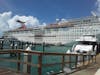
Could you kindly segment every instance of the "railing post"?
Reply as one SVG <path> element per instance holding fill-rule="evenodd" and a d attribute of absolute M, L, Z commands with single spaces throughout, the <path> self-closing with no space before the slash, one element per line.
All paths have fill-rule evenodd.
<path fill-rule="evenodd" d="M 95 64 L 96 62 L 96 55 L 94 55 L 95 59 Z"/>
<path fill-rule="evenodd" d="M 84 65 L 84 53 L 83 55 L 83 67 Z"/>
<path fill-rule="evenodd" d="M 91 55 L 92 59 L 92 64 L 93 62 L 93 55 Z"/>
<path fill-rule="evenodd" d="M 42 55 L 41 53 L 38 57 L 38 65 L 39 63 L 38 70 L 38 75 L 42 75 Z"/>
<path fill-rule="evenodd" d="M 88 55 L 88 64 L 90 64 L 90 55 Z"/>
<path fill-rule="evenodd" d="M 71 53 L 69 56 L 69 68 L 71 68 Z"/>
<path fill-rule="evenodd" d="M 89 56 L 89 63 L 91 63 L 91 53 Z"/>
<path fill-rule="evenodd" d="M 17 61 L 18 59 L 17 66 L 17 70 L 19 73 L 20 69 L 20 61 L 19 63 L 20 57 L 20 53 L 18 53 Z"/>
<path fill-rule="evenodd" d="M 76 59 L 75 64 L 75 68 L 77 68 L 78 56 L 76 55 L 75 55 L 76 57 L 75 61 Z"/>
<path fill-rule="evenodd" d="M 62 59 L 62 72 L 63 70 L 65 65 L 65 61 L 63 60 L 65 60 L 65 56 L 63 54 Z"/>
<path fill-rule="evenodd" d="M 31 65 L 27 65 L 27 73 L 30 74 L 31 74 Z M 31 63 L 32 59 L 32 55 L 28 55 L 28 62 Z"/>

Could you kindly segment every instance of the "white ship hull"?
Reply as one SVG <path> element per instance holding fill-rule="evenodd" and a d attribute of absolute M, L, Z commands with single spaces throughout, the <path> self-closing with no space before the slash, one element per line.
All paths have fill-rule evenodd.
<path fill-rule="evenodd" d="M 16 38 L 21 41 L 25 41 L 26 43 L 26 41 L 36 43 L 42 43 L 44 42 L 48 44 L 66 44 L 74 41 L 80 37 L 87 34 L 93 35 L 97 35 L 100 34 L 100 28 L 99 30 L 100 26 L 100 20 L 99 22 L 97 17 L 95 22 L 95 20 L 92 21 L 94 22 L 88 22 L 90 23 L 86 22 L 84 24 L 84 22 L 81 24 L 75 23 L 77 24 L 72 27 L 65 27 L 67 28 L 63 30 L 63 28 L 58 28 L 58 30 L 53 30 L 53 28 L 49 28 L 49 32 L 48 33 L 48 29 L 43 28 L 45 29 L 40 29 L 37 31 L 34 30 L 34 29 L 30 31 L 27 31 L 27 34 L 26 32 L 22 33 L 23 32 L 19 33 L 21 32 L 15 33 L 14 31 L 12 34 L 12 32 L 9 34 L 6 33 L 5 35 L 7 36 L 11 36 L 15 38 Z M 35 36 L 37 35 L 42 35 L 40 36 Z"/>

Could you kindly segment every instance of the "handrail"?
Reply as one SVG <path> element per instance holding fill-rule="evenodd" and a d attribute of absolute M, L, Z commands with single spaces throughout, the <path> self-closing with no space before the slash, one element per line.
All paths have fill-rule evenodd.
<path fill-rule="evenodd" d="M 54 53 L 50 52 L 52 53 L 48 52 L 46 52 L 34 51 L 36 50 L 32 51 L 27 51 L 19 49 L 20 50 L 6 50 L 0 51 L 0 55 L 1 54 L 5 53 L 3 54 L 15 53 L 23 53 L 36 54 L 49 55 L 81 55 L 79 56 L 86 55 L 91 55 L 89 54 L 85 54 L 75 53 L 77 54 L 73 53 L 69 54 L 65 53 L 56 53 L 52 52 Z"/>
<path fill-rule="evenodd" d="M 19 49 L 20 50 L 2 50 L 1 49 L 0 54 L 5 54 L 16 53 L 17 55 L 17 60 L 12 59 L 14 60 L 10 59 L 9 61 L 7 58 L 0 58 L 0 60 L 4 61 L 15 62 L 17 63 L 17 70 L 20 71 L 20 64 L 26 64 L 30 67 L 27 68 L 36 67 L 38 68 L 38 75 L 42 75 L 42 67 L 45 66 L 49 66 L 62 65 L 62 72 L 65 66 L 65 64 L 69 64 L 70 67 L 72 66 L 70 65 L 71 63 L 75 63 L 75 68 L 77 68 L 81 66 L 84 66 L 85 64 L 85 56 L 90 56 L 93 58 L 91 59 L 89 58 L 87 59 L 88 63 L 87 65 L 91 63 L 90 60 L 92 60 L 92 64 L 94 62 L 96 62 L 96 55 L 84 54 L 73 54 L 59 53 L 49 53 L 34 51 L 27 51 Z M 36 64 L 30 62 L 32 61 L 25 62 L 21 61 L 20 56 L 22 53 L 28 53 L 30 55 L 37 55 L 38 57 L 38 63 Z M 52 56 L 61 56 L 62 58 L 61 57 L 61 62 L 53 63 L 47 63 L 43 64 L 42 61 L 42 57 L 47 55 Z M 73 62 L 75 61 L 71 61 L 71 56 L 75 56 L 76 57 L 75 60 L 77 61 Z M 69 57 L 69 61 L 66 61 L 65 56 L 68 56 Z M 80 60 L 78 60 L 79 55 L 80 56 L 83 58 Z M 77 65 L 78 62 L 82 62 L 81 65 Z M 28 73 L 31 73 L 29 70 Z"/>

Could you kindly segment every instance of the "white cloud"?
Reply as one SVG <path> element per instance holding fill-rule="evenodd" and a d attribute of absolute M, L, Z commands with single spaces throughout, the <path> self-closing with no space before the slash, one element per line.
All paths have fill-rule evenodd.
<path fill-rule="evenodd" d="M 95 4 L 96 4 L 96 9 L 95 13 L 99 16 L 100 16 L 100 0 L 97 0 Z"/>
<path fill-rule="evenodd" d="M 11 18 L 11 14 L 13 13 L 9 12 L 5 12 L 1 14 L 0 15 L 0 31 L 3 31 L 8 30 L 9 26 L 7 21 Z"/>
<path fill-rule="evenodd" d="M 39 20 L 35 17 L 31 16 L 20 16 L 18 15 L 12 16 L 12 12 L 3 12 L 5 13 L 0 13 L 0 32 L 7 31 L 5 30 L 13 29 L 17 28 L 21 26 L 17 21 L 16 23 L 16 20 L 20 20 L 26 22 L 25 25 L 28 27 L 32 27 L 41 25 L 41 26 L 47 25 L 45 24 L 47 23 L 43 23 L 41 24 Z"/>
<path fill-rule="evenodd" d="M 23 16 L 15 15 L 14 17 L 9 20 L 8 21 L 9 26 L 12 30 L 13 29 L 21 26 L 20 25 L 18 22 L 15 21 L 20 20 L 27 23 L 24 24 L 28 27 L 30 27 L 39 26 L 40 24 L 39 20 L 35 17 L 31 16 Z"/>

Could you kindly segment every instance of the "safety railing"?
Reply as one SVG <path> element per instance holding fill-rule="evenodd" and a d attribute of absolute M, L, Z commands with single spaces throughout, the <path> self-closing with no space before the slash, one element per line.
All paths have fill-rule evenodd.
<path fill-rule="evenodd" d="M 36 75 L 46 75 L 46 74 L 48 75 L 57 74 L 61 72 L 65 72 L 65 68 L 68 68 L 78 70 L 76 69 L 92 64 L 90 63 L 95 63 L 96 61 L 96 55 L 92 54 L 74 54 L 58 53 L 49 53 L 41 52 L 33 51 L 17 50 L 1 50 L 0 53 L 1 56 L 4 55 L 8 54 L 11 55 L 11 57 L 10 55 L 11 59 L 9 58 L 0 57 L 0 61 L 9 62 L 11 62 L 16 63 L 16 67 L 14 68 L 18 71 L 16 72 L 25 72 L 30 75 L 33 75 L 33 73 L 38 72 L 34 75 L 38 74 Z M 53 69 L 47 68 L 49 67 L 53 67 L 55 71 L 56 68 L 57 70 L 57 72 L 51 71 Z M 32 72 L 34 67 L 35 68 L 38 70 L 33 70 L 36 72 Z M 15 57 L 13 60 L 12 57 L 13 56 Z M 60 67 L 58 67 L 56 66 L 59 66 L 60 64 Z M 15 55 L 15 56 L 13 55 L 14 53 Z M 59 68 L 59 72 L 58 69 L 58 68 Z M 50 71 L 52 72 L 49 72 Z M 47 73 L 44 73 L 45 72 Z"/>

